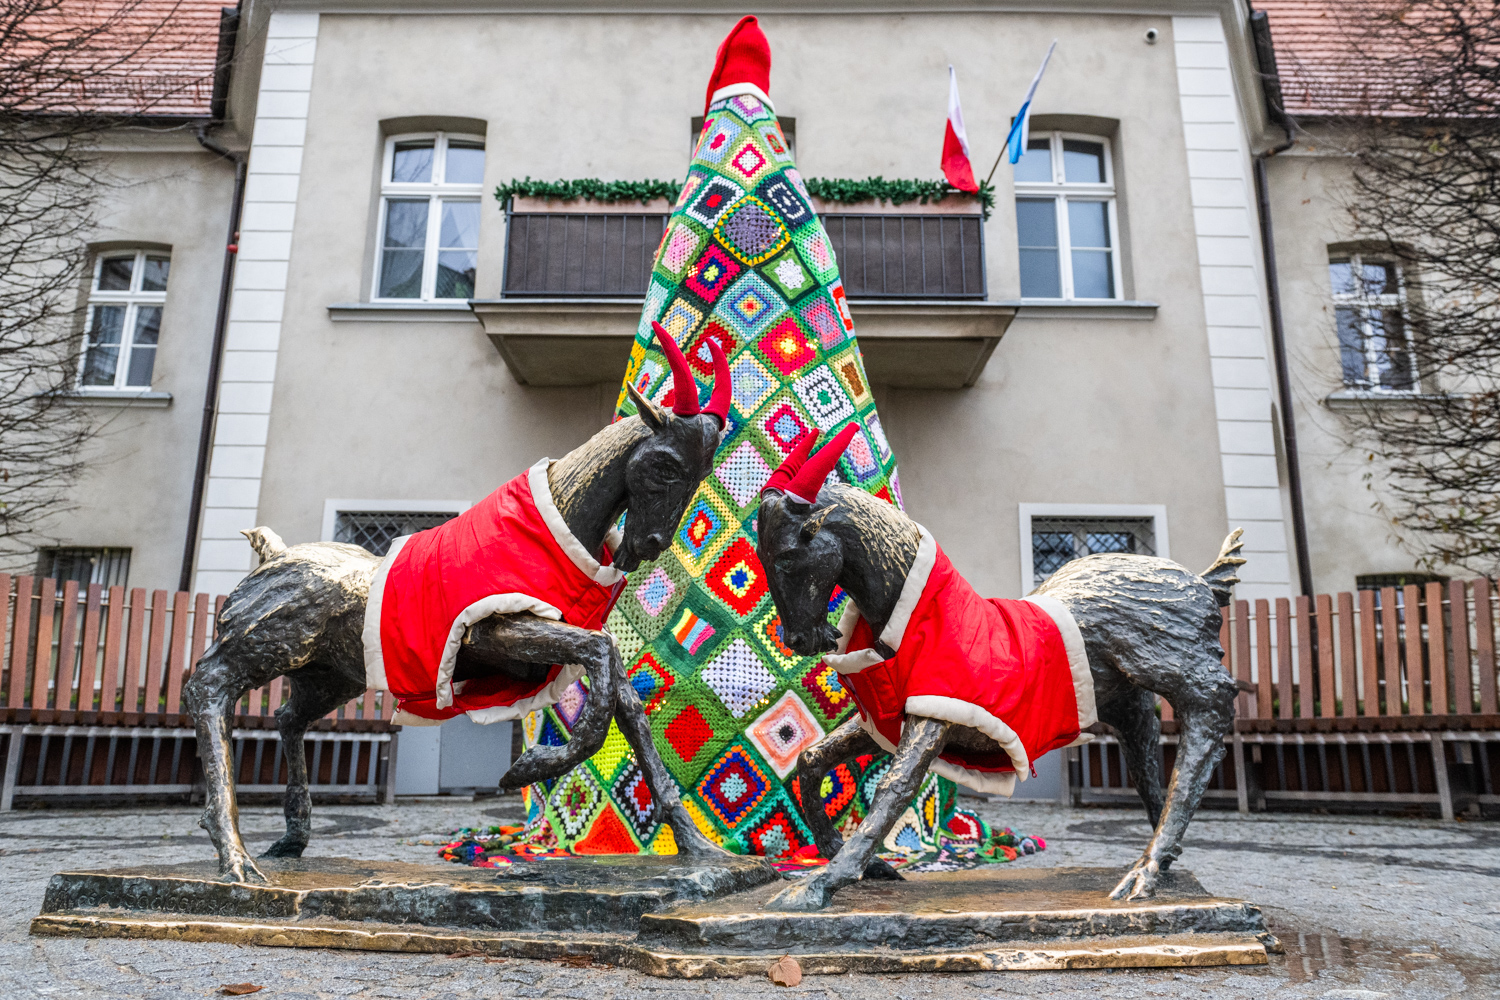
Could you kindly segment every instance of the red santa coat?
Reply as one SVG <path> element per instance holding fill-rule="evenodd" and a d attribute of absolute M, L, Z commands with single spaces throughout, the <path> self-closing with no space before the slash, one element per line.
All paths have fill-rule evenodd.
<path fill-rule="evenodd" d="M 875 649 L 872 628 L 851 604 L 840 624 L 841 638 L 838 652 L 825 658 L 856 698 L 862 727 L 887 751 L 895 752 L 907 714 L 934 718 L 977 729 L 1000 744 L 1001 754 L 945 750 L 931 768 L 934 772 L 984 792 L 1012 795 L 1017 775 L 1025 781 L 1033 761 L 1050 750 L 1087 742 L 1092 735 L 1079 732 L 1096 722 L 1093 685 L 1080 632 L 1068 609 L 1054 598 L 1039 594 L 1020 600 L 982 599 L 955 569 L 924 527 L 917 556 L 881 638 L 896 654 L 887 660 Z"/>
<path fill-rule="evenodd" d="M 394 722 L 405 725 L 432 725 L 465 713 L 481 724 L 519 718 L 538 707 L 553 703 L 585 672 L 581 664 L 554 665 L 543 682 L 531 683 L 497 675 L 453 683 L 456 658 L 466 627 L 490 615 L 525 612 L 588 629 L 601 628 L 624 575 L 608 563 L 617 538 L 612 532 L 597 560 L 570 531 L 553 501 L 546 471 L 551 461 L 545 458 L 465 512 L 438 527 L 397 539 L 380 565 L 370 588 L 363 635 L 368 686 L 389 690 L 399 702 Z"/>

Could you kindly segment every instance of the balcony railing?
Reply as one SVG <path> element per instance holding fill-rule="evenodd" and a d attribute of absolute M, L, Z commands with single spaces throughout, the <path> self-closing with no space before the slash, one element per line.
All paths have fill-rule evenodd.
<path fill-rule="evenodd" d="M 508 218 L 507 249 L 503 288 L 505 296 L 606 297 L 632 297 L 645 295 L 655 253 L 669 216 L 661 214 L 543 213 L 511 213 Z"/>
<path fill-rule="evenodd" d="M 985 299 L 986 293 L 983 225 L 978 215 L 940 214 L 834 214 L 822 216 L 850 299 Z M 504 297 L 636 297 L 646 292 L 654 254 L 669 220 L 666 214 L 542 213 L 512 212 L 508 217 Z"/>

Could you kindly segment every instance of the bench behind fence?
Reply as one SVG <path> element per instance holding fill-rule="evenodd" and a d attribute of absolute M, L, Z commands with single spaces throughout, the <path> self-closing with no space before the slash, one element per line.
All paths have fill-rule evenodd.
<path fill-rule="evenodd" d="M 0 573 L 0 734 L 6 738 L 0 810 L 9 809 L 14 796 L 81 796 L 191 793 L 196 779 L 196 740 L 182 702 L 183 683 L 214 638 L 216 618 L 225 597 L 91 584 Z M 307 746 L 315 793 L 381 797 L 387 788 L 394 701 L 384 692 L 370 691 L 332 712 L 309 730 Z M 276 791 L 285 777 L 273 715 L 289 695 L 289 687 L 280 677 L 244 696 L 234 719 L 234 739 L 242 791 Z"/>

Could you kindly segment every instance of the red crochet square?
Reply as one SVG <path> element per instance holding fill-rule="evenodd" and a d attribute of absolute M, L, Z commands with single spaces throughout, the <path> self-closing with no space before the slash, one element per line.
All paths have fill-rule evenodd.
<path fill-rule="evenodd" d="M 767 590 L 764 571 L 749 540 L 742 537 L 734 542 L 716 562 L 706 575 L 705 580 L 711 591 L 742 618 L 758 607 Z"/>
<path fill-rule="evenodd" d="M 666 726 L 664 733 L 669 743 L 684 762 L 691 762 L 703 745 L 713 738 L 713 730 L 695 706 L 689 705 Z"/>

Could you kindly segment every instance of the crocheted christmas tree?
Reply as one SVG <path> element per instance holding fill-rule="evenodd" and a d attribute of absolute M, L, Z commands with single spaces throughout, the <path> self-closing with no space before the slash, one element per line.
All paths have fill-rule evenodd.
<path fill-rule="evenodd" d="M 769 100 L 769 49 L 753 18 L 744 19 L 721 48 L 700 139 L 658 251 L 624 382 L 659 403 L 672 388 L 671 373 L 652 332 L 658 320 L 682 348 L 706 392 L 713 369 L 708 343 L 716 340 L 731 362 L 734 400 L 713 470 L 689 506 L 667 554 L 633 574 L 609 622 L 648 713 L 660 755 L 680 786 L 686 807 L 709 838 L 740 854 L 784 855 L 812 842 L 793 789 L 797 755 L 854 712 L 853 699 L 831 666 L 789 650 L 755 550 L 755 517 L 760 489 L 781 460 L 807 436 L 858 427 L 834 474 L 898 506 L 902 503 L 896 462 L 870 392 L 835 256 Z M 650 796 L 621 736 L 613 729 L 602 751 L 568 776 L 527 790 L 532 828 L 543 840 L 580 853 L 674 850 L 670 829 L 651 820 Z M 908 853 L 928 852 L 954 816 L 954 785 L 931 775 L 886 844 Z M 863 759 L 835 769 L 821 789 L 826 809 L 840 827 L 862 818 L 889 759 Z M 562 701 L 524 721 L 527 744 L 564 742 L 587 694 L 578 685 Z M 616 419 L 635 412 L 622 384 Z M 847 598 L 837 590 L 828 612 L 836 623 Z"/>

